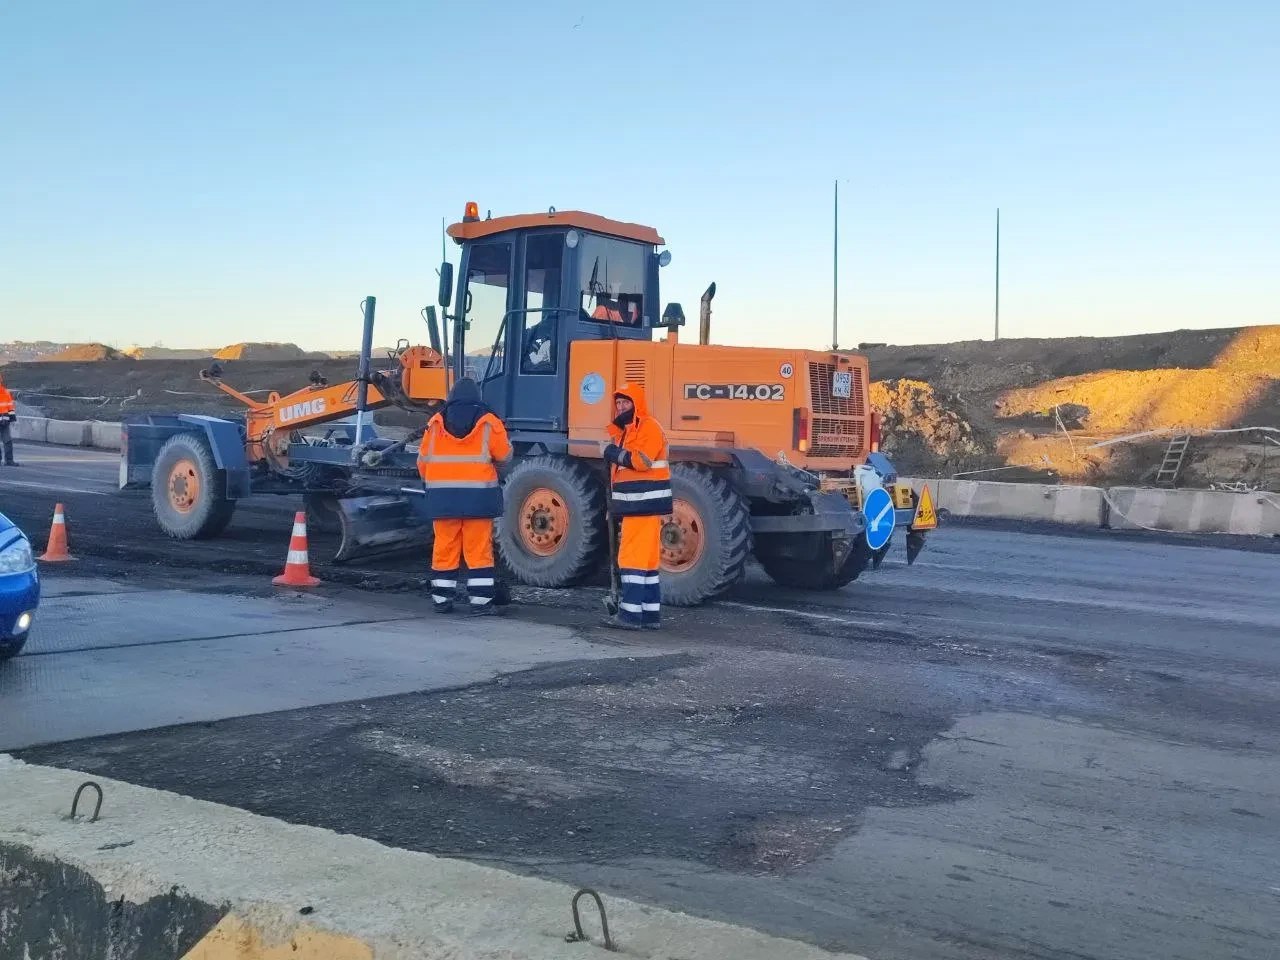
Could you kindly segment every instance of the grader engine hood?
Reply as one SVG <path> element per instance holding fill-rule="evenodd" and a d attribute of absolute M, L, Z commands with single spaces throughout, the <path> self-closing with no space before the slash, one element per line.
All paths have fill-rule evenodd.
<path fill-rule="evenodd" d="M 733 446 L 757 449 L 772 459 L 781 455 L 787 462 L 812 471 L 848 471 L 870 453 L 871 417 L 868 394 L 868 368 L 866 358 L 853 354 L 694 345 L 674 347 L 670 424 L 675 431 L 733 431 Z"/>

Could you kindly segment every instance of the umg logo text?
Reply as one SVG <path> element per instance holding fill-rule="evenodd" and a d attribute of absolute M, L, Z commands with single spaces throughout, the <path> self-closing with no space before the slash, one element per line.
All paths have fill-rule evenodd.
<path fill-rule="evenodd" d="M 326 399 L 322 397 L 286 406 L 280 409 L 278 417 L 281 423 L 288 423 L 302 418 L 315 416 L 324 414 L 326 410 Z"/>

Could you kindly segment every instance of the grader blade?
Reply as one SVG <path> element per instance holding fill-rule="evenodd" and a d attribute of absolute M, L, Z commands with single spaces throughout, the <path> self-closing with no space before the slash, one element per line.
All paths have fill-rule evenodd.
<path fill-rule="evenodd" d="M 906 539 L 907 558 L 909 566 L 913 564 L 916 558 L 923 548 L 925 543 L 925 533 L 917 531 L 910 531 Z"/>
<path fill-rule="evenodd" d="M 341 541 L 333 561 L 342 562 L 374 556 L 420 549 L 424 546 L 428 532 L 426 521 L 421 518 L 409 499 L 409 495 L 380 494 L 372 496 L 339 499 Z"/>

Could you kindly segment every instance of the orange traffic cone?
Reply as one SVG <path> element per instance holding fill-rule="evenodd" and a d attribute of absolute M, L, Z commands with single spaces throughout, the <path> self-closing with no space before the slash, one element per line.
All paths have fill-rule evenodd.
<path fill-rule="evenodd" d="M 282 586 L 307 587 L 318 585 L 321 581 L 310 574 L 305 512 L 301 510 L 295 514 L 294 523 L 287 560 L 283 573 L 272 580 L 273 584 Z"/>
<path fill-rule="evenodd" d="M 46 550 L 38 559 L 43 562 L 63 562 L 75 559 L 69 554 L 63 503 L 57 503 L 55 509 Z"/>

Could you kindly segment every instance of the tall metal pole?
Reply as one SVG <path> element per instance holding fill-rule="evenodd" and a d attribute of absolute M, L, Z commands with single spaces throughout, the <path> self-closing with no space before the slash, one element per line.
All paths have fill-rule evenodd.
<path fill-rule="evenodd" d="M 997 207 L 996 216 L 995 255 L 995 295 L 994 318 L 994 339 L 999 340 L 1000 279 L 1000 209 Z"/>
<path fill-rule="evenodd" d="M 834 182 L 833 215 L 833 322 L 832 347 L 833 351 L 838 350 L 838 226 L 838 178 Z"/>
<path fill-rule="evenodd" d="M 358 457 L 363 438 L 365 417 L 368 401 L 368 388 L 370 380 L 371 359 L 376 303 L 375 296 L 367 296 L 362 304 L 364 318 L 361 351 L 359 361 L 357 379 L 357 396 L 355 437 L 352 448 L 352 457 L 353 461 Z"/>

